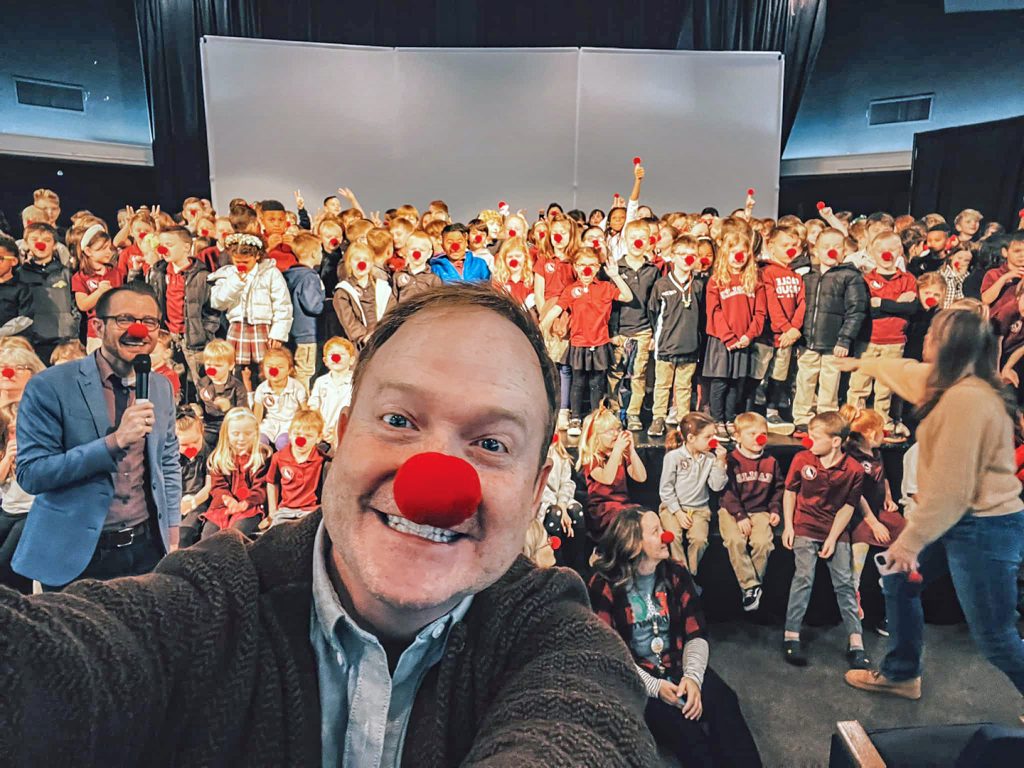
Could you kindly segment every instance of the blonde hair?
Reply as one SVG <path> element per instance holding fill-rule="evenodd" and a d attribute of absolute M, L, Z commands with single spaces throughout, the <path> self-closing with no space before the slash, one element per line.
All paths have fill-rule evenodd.
<path fill-rule="evenodd" d="M 358 219 L 353 221 L 345 226 L 346 239 L 351 243 L 355 243 L 366 236 L 370 230 L 374 229 L 373 223 L 364 219 Z"/>
<path fill-rule="evenodd" d="M 578 227 L 574 219 L 567 217 L 562 217 L 549 222 L 548 229 L 548 236 L 537 245 L 539 252 L 549 259 L 559 258 L 555 255 L 554 242 L 554 227 L 564 227 L 568 230 L 567 235 L 568 240 L 563 249 L 568 261 L 575 262 L 577 251 L 579 247 Z"/>
<path fill-rule="evenodd" d="M 397 207 L 392 222 L 393 222 L 397 219 L 402 219 L 407 221 L 415 226 L 419 222 L 420 214 L 417 208 L 410 204 L 404 204 Z"/>
<path fill-rule="evenodd" d="M 308 232 L 301 232 L 293 238 L 291 247 L 297 258 L 301 260 L 313 260 L 322 253 L 321 241 L 314 235 Z"/>
<path fill-rule="evenodd" d="M 339 348 L 339 347 L 345 350 L 354 361 L 356 354 L 356 349 L 353 343 L 345 337 L 335 336 L 329 339 L 324 343 L 323 348 L 325 352 L 330 349 Z"/>
<path fill-rule="evenodd" d="M 235 407 L 227 412 L 221 425 L 216 445 L 208 461 L 208 467 L 210 471 L 223 475 L 229 475 L 237 469 L 248 471 L 256 471 L 262 468 L 267 460 L 267 452 L 260 443 L 259 424 L 255 416 L 249 409 L 241 407 Z M 229 445 L 228 434 L 229 429 L 237 423 L 245 421 L 251 425 L 253 434 L 253 439 L 249 452 L 249 459 L 244 467 L 235 467 L 235 457 Z"/>
<path fill-rule="evenodd" d="M 9 367 L 21 367 L 28 368 L 34 376 L 46 368 L 45 365 L 30 347 L 27 349 L 19 345 L 8 345 L 0 348 L 0 368 Z"/>
<path fill-rule="evenodd" d="M 366 242 L 372 251 L 374 263 L 379 264 L 393 253 L 394 244 L 394 240 L 389 230 L 375 227 L 366 233 Z"/>
<path fill-rule="evenodd" d="M 517 237 L 505 240 L 495 257 L 492 273 L 492 281 L 500 287 L 505 285 L 511 277 L 511 270 L 508 266 L 508 253 L 517 250 L 523 254 L 522 265 L 522 279 L 525 284 L 532 286 L 533 282 L 532 259 L 530 255 L 530 249 L 525 238 Z"/>
<path fill-rule="evenodd" d="M 352 265 L 361 258 L 370 265 L 374 264 L 375 255 L 373 250 L 368 244 L 361 242 L 353 242 L 346 251 L 344 258 L 345 269 L 350 275 L 353 271 Z"/>
<path fill-rule="evenodd" d="M 954 218 L 954 228 L 959 229 L 960 225 L 965 219 L 972 218 L 979 222 L 985 218 L 979 210 L 968 208 L 963 210 Z"/>
<path fill-rule="evenodd" d="M 728 286 L 732 280 L 732 272 L 729 265 L 730 245 L 740 245 L 747 255 L 747 260 L 741 275 L 741 284 L 745 293 L 749 296 L 754 296 L 759 280 L 758 266 L 752 249 L 753 243 L 753 234 L 748 224 L 738 219 L 728 219 L 723 224 L 723 228 L 717 244 L 716 255 L 712 270 L 712 279 L 720 286 Z"/>
<path fill-rule="evenodd" d="M 24 337 L 19 335 L 5 337 L 0 337 L 0 350 L 9 348 L 14 349 L 20 349 L 35 353 L 33 345 Z"/>
<path fill-rule="evenodd" d="M 577 470 L 598 461 L 603 464 L 605 457 L 599 452 L 597 441 L 599 434 L 614 427 L 621 429 L 621 422 L 616 412 L 609 405 L 606 399 L 597 408 L 584 419 L 582 426 L 582 435 L 578 448 L 578 459 L 576 463 Z"/>
<path fill-rule="evenodd" d="M 53 350 L 50 357 L 50 364 L 55 365 L 72 361 L 84 358 L 87 353 L 85 347 L 80 340 L 75 339 L 58 345 Z"/>
<path fill-rule="evenodd" d="M 324 424 L 323 416 L 318 410 L 307 407 L 299 407 L 289 426 L 289 433 L 297 428 L 308 428 L 319 435 L 323 432 Z"/>
<path fill-rule="evenodd" d="M 391 234 L 393 239 L 395 232 L 406 235 L 410 234 L 416 229 L 416 225 L 406 217 L 397 215 L 391 219 L 388 225 L 388 230 Z"/>
<path fill-rule="evenodd" d="M 750 427 L 757 427 L 761 429 L 767 429 L 767 421 L 764 415 L 754 412 L 744 412 L 736 416 L 734 420 L 735 428 L 737 432 Z"/>
<path fill-rule="evenodd" d="M 205 365 L 212 360 L 225 361 L 229 361 L 233 365 L 235 358 L 235 349 L 230 343 L 223 339 L 214 339 L 207 343 L 203 351 L 203 361 Z"/>
<path fill-rule="evenodd" d="M 275 359 L 284 363 L 290 372 L 294 366 L 294 360 L 291 351 L 284 347 L 277 347 L 266 350 L 262 363 L 263 367 L 268 367 L 268 363 L 271 359 Z"/>
<path fill-rule="evenodd" d="M 34 203 L 44 199 L 50 200 L 59 204 L 60 200 L 59 196 L 52 190 L 45 188 L 39 188 L 34 191 L 33 196 Z"/>

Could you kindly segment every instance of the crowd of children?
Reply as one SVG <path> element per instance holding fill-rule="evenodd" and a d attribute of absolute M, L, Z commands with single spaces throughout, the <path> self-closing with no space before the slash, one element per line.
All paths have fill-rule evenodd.
<path fill-rule="evenodd" d="M 62 229 L 58 196 L 42 188 L 22 214 L 21 237 L 0 232 L 0 337 L 0 424 L 6 437 L 0 471 L 5 526 L 31 506 L 14 479 L 16 390 L 36 367 L 92 354 L 101 340 L 80 333 L 102 294 L 138 280 L 154 288 L 163 318 L 152 365 L 171 380 L 180 405 L 177 425 L 183 484 L 181 545 L 232 526 L 250 536 L 319 508 L 322 480 L 338 440 L 339 415 L 351 397 L 351 373 L 361 347 L 390 308 L 445 282 L 487 281 L 535 315 L 561 379 L 558 429 L 548 453 L 554 468 L 524 549 L 540 563 L 568 565 L 586 577 L 602 539 L 623 509 L 636 508 L 629 485 L 646 483 L 649 474 L 637 445 L 642 432 L 665 439 L 664 463 L 657 482 L 661 528 L 671 538 L 670 555 L 696 576 L 715 520 L 742 592 L 743 610 L 758 610 L 767 563 L 778 534 L 796 562 L 785 625 L 784 656 L 792 664 L 806 664 L 799 634 L 819 558 L 827 560 L 849 643 L 848 664 L 866 668 L 857 587 L 870 546 L 883 547 L 900 532 L 904 518 L 885 477 L 880 447 L 912 437 L 914 414 L 882 384 L 855 373 L 845 380 L 836 361 L 844 357 L 921 357 L 925 334 L 936 311 L 958 303 L 992 315 L 1004 380 L 1020 388 L 1024 344 L 1024 227 L 1008 233 L 973 210 L 961 211 L 950 228 L 942 216 L 852 215 L 819 203 L 817 217 L 758 217 L 752 189 L 743 206 L 723 217 L 718 211 L 654 213 L 639 202 L 645 168 L 636 162 L 630 198 L 589 214 L 552 204 L 535 222 L 504 204 L 459 224 L 442 201 L 369 215 L 349 190 L 339 190 L 311 217 L 298 193 L 294 212 L 275 200 L 234 200 L 220 213 L 206 200 L 188 197 L 175 215 L 155 207 L 123 208 L 112 226 L 88 211 L 78 211 Z M 765 450 L 770 433 L 804 439 L 787 472 Z"/>

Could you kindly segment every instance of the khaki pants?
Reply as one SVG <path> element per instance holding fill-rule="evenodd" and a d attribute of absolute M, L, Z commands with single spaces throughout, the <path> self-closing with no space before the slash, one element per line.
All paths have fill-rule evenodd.
<path fill-rule="evenodd" d="M 661 504 L 659 515 L 664 529 L 673 533 L 676 538 L 669 546 L 672 559 L 686 564 L 692 575 L 696 575 L 699 563 L 707 547 L 711 513 L 709 507 L 697 508 L 682 508 L 681 512 L 689 517 L 693 523 L 687 531 L 681 526 L 678 517 Z M 685 551 L 682 544 L 684 533 L 687 541 Z"/>
<path fill-rule="evenodd" d="M 666 418 L 669 406 L 670 394 L 674 395 L 677 417 L 681 419 L 690 411 L 693 378 L 696 368 L 696 363 L 682 363 L 678 364 L 666 361 L 655 360 L 655 377 L 653 407 L 653 418 Z"/>
<path fill-rule="evenodd" d="M 295 377 L 305 388 L 308 394 L 310 387 L 310 380 L 316 368 L 316 362 L 317 344 L 314 342 L 310 343 L 300 343 L 296 345 L 296 350 L 294 359 L 295 363 Z"/>
<path fill-rule="evenodd" d="M 726 509 L 720 509 L 718 515 L 719 529 L 723 539 L 723 543 L 741 588 L 745 590 L 761 585 L 769 557 L 774 548 L 772 527 L 769 523 L 769 512 L 759 512 L 749 515 L 751 530 L 749 539 L 740 532 L 736 519 Z"/>
<path fill-rule="evenodd" d="M 873 409 L 882 415 L 885 420 L 886 426 L 891 426 L 890 412 L 892 396 L 892 391 L 880 381 L 875 380 L 855 370 L 850 376 L 849 386 L 847 396 L 847 403 L 855 405 L 865 404 L 872 390 L 872 384 L 874 389 L 874 398 Z M 862 359 L 874 358 L 891 359 L 902 357 L 904 345 L 900 344 L 886 344 L 882 345 L 869 343 L 860 351 L 858 356 Z"/>
<path fill-rule="evenodd" d="M 652 331 L 648 330 L 632 336 L 617 336 L 613 341 L 613 357 L 608 376 L 609 384 L 609 394 L 612 399 L 618 401 L 617 391 L 619 384 L 626 373 L 624 365 L 625 356 L 625 342 L 629 339 L 635 339 L 637 343 L 637 350 L 631 374 L 632 378 L 630 383 L 631 395 L 630 401 L 627 411 L 627 416 L 639 418 L 646 392 L 646 375 L 652 340 Z"/>
<path fill-rule="evenodd" d="M 838 410 L 838 394 L 841 372 L 836 366 L 836 357 L 831 354 L 823 354 L 805 348 L 798 356 L 795 393 L 793 401 L 793 421 L 799 425 L 806 425 L 815 412 L 820 413 Z"/>

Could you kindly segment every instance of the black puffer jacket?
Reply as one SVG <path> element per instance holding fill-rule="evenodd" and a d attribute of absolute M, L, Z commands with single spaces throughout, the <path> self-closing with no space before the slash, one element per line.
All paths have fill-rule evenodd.
<path fill-rule="evenodd" d="M 803 343 L 811 350 L 823 353 L 830 352 L 837 346 L 850 350 L 866 316 L 868 307 L 868 294 L 866 284 L 860 271 L 853 264 L 840 264 L 823 273 L 817 268 L 813 268 L 803 276 L 806 299 L 806 312 L 803 327 Z"/>
<path fill-rule="evenodd" d="M 198 259 L 194 259 L 185 271 L 184 316 L 184 337 L 186 346 L 191 350 L 199 350 L 215 337 L 220 328 L 221 313 L 210 306 L 210 285 L 208 281 L 209 271 L 205 263 Z M 148 281 L 156 293 L 162 317 L 166 320 L 167 263 L 161 260 L 151 270 Z"/>

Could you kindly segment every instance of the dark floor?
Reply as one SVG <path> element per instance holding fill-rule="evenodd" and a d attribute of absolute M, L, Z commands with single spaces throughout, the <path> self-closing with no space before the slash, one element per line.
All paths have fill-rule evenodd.
<path fill-rule="evenodd" d="M 1018 715 L 1024 714 L 1024 702 L 1007 678 L 978 655 L 965 625 L 925 627 L 926 651 L 922 698 L 917 702 L 862 692 L 846 685 L 842 676 L 846 669 L 844 654 L 846 639 L 841 627 L 804 629 L 804 641 L 811 662 L 804 670 L 791 667 L 781 661 L 781 627 L 732 622 L 711 625 L 711 666 L 735 689 L 766 766 L 791 768 L 828 765 L 829 740 L 837 721 L 857 719 L 867 728 L 981 722 L 1019 725 Z M 873 660 L 883 656 L 887 640 L 869 632 L 864 639 Z"/>

